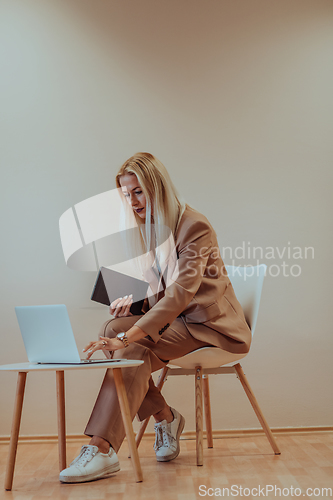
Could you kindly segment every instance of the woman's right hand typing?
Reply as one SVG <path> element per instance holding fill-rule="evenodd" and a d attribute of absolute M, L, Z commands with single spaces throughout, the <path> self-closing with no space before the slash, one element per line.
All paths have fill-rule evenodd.
<path fill-rule="evenodd" d="M 131 295 L 123 297 L 124 298 L 119 298 L 112 302 L 109 309 L 111 315 L 115 317 L 122 317 L 134 315 L 130 312 L 130 308 L 133 302 L 133 296 L 131 293 Z"/>

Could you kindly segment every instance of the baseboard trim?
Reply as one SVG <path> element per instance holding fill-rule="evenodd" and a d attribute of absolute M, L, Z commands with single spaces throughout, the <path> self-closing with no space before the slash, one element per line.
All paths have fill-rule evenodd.
<path fill-rule="evenodd" d="M 318 426 L 314 427 L 297 427 L 275 428 L 271 428 L 271 431 L 276 435 L 291 435 L 295 434 L 322 433 L 326 433 L 333 432 L 333 426 Z M 238 429 L 234 430 L 213 430 L 213 439 L 221 439 L 232 438 L 249 437 L 256 436 L 265 435 L 263 429 Z M 182 433 L 182 439 L 196 439 L 196 435 L 195 431 L 190 431 Z M 204 438 L 206 438 L 206 431 L 204 431 Z"/>
<path fill-rule="evenodd" d="M 275 428 L 270 429 L 276 435 L 296 435 L 312 433 L 328 433 L 333 432 L 333 426 L 318 426 L 314 427 L 297 427 Z M 244 437 L 251 437 L 265 434 L 262 429 L 236 429 L 234 430 L 213 430 L 213 439 L 237 438 Z M 19 443 L 53 443 L 58 441 L 58 435 L 44 435 L 24 436 L 25 435 L 19 437 Z M 66 438 L 68 443 L 78 441 L 83 442 L 89 439 L 87 436 L 79 434 L 68 434 Z M 181 439 L 186 440 L 192 440 L 196 439 L 196 435 L 195 431 L 187 431 L 182 433 Z M 9 444 L 10 436 L 0 436 L 0 444 Z M 152 432 L 147 432 L 142 439 L 154 439 L 154 433 Z M 204 431 L 204 438 L 206 437 L 206 433 Z"/>

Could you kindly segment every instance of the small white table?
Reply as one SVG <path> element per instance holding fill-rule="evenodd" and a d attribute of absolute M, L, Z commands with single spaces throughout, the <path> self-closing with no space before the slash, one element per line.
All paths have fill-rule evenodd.
<path fill-rule="evenodd" d="M 116 362 L 112 361 L 100 363 L 83 363 L 78 365 L 58 364 L 36 364 L 25 363 L 5 365 L 0 365 L 0 370 L 18 372 L 17 386 L 11 432 L 9 452 L 6 472 L 5 477 L 5 490 L 11 490 L 12 488 L 15 464 L 21 417 L 27 373 L 30 371 L 55 371 L 56 375 L 57 397 L 58 431 L 59 467 L 60 471 L 66 468 L 66 435 L 65 412 L 65 395 L 64 370 L 70 370 L 112 368 L 120 407 L 127 438 L 135 476 L 136 482 L 142 482 L 142 474 L 132 423 L 127 396 L 122 375 L 122 368 L 138 366 L 144 362 L 140 360 L 122 360 Z"/>

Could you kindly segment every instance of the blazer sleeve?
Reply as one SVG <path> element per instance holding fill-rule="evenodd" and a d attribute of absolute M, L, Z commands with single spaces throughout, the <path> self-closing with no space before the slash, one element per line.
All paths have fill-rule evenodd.
<path fill-rule="evenodd" d="M 164 292 L 164 296 L 134 324 L 139 327 L 156 343 L 160 338 L 163 333 L 170 325 L 183 311 L 193 298 L 200 286 L 205 269 L 212 247 L 212 230 L 210 226 L 203 221 L 195 221 L 182 230 L 177 242 L 176 247 L 178 251 L 178 276 L 174 282 L 167 286 Z"/>

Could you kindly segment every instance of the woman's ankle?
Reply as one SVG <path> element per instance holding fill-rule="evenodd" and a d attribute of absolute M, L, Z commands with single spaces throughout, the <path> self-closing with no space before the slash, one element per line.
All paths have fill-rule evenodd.
<path fill-rule="evenodd" d="M 100 452 L 106 454 L 109 452 L 110 447 L 110 443 L 103 438 L 102 438 L 98 436 L 93 436 L 91 439 L 89 444 L 92 445 L 96 446 L 98 447 Z"/>
<path fill-rule="evenodd" d="M 169 423 L 172 422 L 174 418 L 174 416 L 169 406 L 167 406 L 167 407 L 161 410 L 157 413 L 153 415 L 154 418 L 157 423 L 162 422 L 160 421 L 166 420 L 168 424 Z"/>

